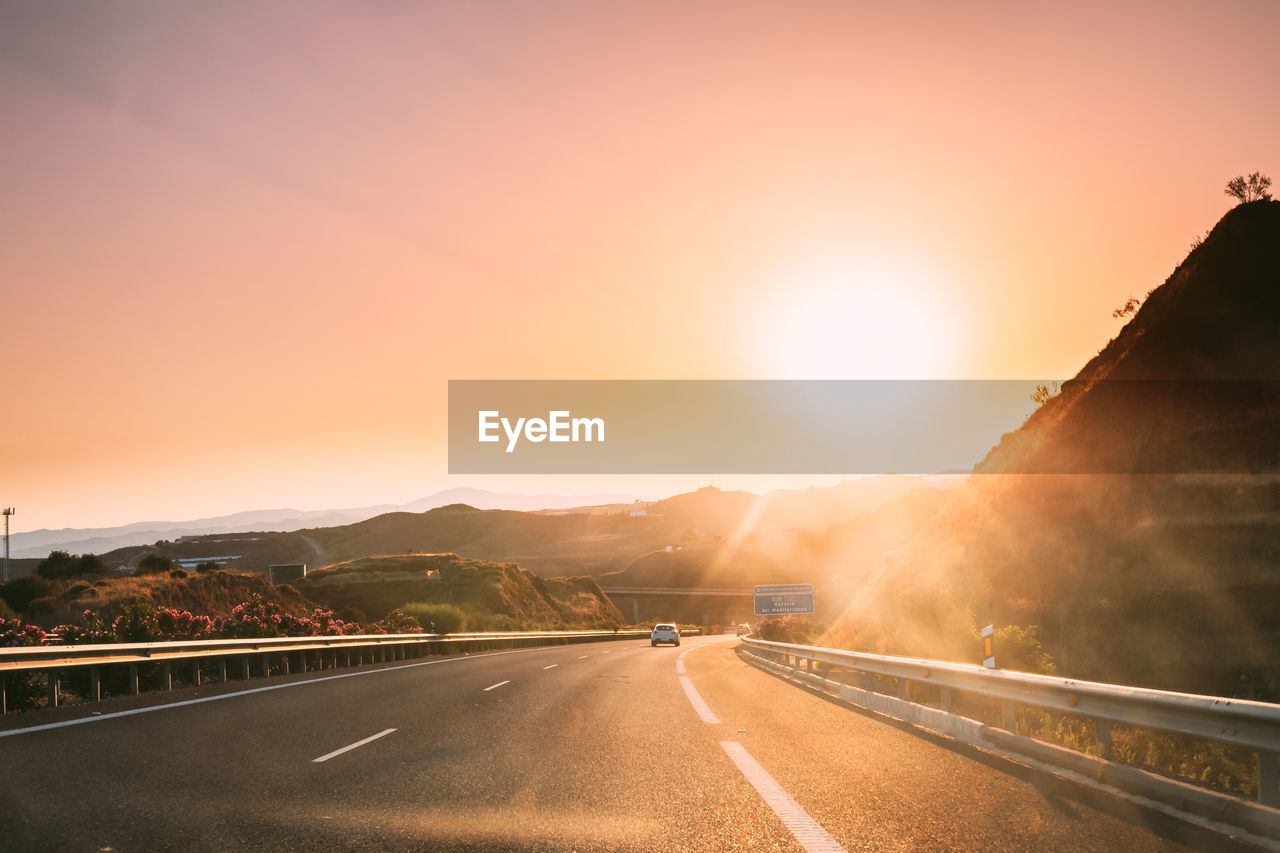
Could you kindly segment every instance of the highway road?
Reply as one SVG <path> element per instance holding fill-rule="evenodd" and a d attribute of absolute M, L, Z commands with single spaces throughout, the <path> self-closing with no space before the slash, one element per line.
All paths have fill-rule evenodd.
<path fill-rule="evenodd" d="M 0 847 L 9 850 L 546 850 L 563 851 L 1083 850 L 1160 851 L 1253 849 L 1143 808 L 839 705 L 743 663 L 732 637 L 689 638 L 678 648 L 623 641 L 427 659 L 378 667 L 202 688 L 9 717 L 0 722 Z"/>

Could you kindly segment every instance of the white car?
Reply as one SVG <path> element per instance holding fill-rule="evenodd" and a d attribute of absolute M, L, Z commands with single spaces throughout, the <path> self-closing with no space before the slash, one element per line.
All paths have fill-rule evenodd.
<path fill-rule="evenodd" d="M 680 644 L 680 636 L 679 631 L 676 625 L 667 623 L 659 623 L 654 626 L 651 633 L 651 647 L 655 647 L 660 643 L 670 643 L 678 647 Z"/>

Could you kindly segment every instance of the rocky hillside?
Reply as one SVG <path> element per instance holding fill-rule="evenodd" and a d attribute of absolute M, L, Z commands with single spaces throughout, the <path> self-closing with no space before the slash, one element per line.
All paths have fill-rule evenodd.
<path fill-rule="evenodd" d="M 826 641 L 875 650 L 972 659 L 976 628 L 986 622 L 1035 626 L 1064 674 L 1184 689 L 1271 696 L 1280 690 L 1280 508 L 1280 278 L 1280 202 L 1256 202 L 1230 211 L 1109 344 L 1018 430 L 1005 436 L 976 469 L 977 473 L 908 544 L 880 563 Z"/>

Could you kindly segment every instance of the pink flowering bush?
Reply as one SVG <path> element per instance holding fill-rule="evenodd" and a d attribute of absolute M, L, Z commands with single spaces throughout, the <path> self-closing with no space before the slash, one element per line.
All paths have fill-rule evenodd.
<path fill-rule="evenodd" d="M 187 611 L 142 604 L 129 605 L 109 624 L 92 611 L 84 611 L 80 624 L 59 625 L 52 632 L 67 644 L 184 641 L 188 640 L 278 637 L 337 636 L 365 633 L 362 625 L 337 618 L 332 611 L 317 608 L 308 616 L 296 616 L 287 612 L 278 604 L 255 595 L 248 601 L 236 606 L 228 617 L 197 615 Z M 40 636 L 29 644 L 38 644 L 45 636 L 36 626 L 22 626 L 24 630 L 37 632 Z M 5 641 L 4 620 L 0 620 L 0 645 Z M 408 630 L 418 630 L 416 623 L 408 620 Z"/>
<path fill-rule="evenodd" d="M 35 625 L 23 623 L 20 619 L 6 619 L 0 616 L 0 647 L 31 646 L 40 645 L 46 636 L 44 631 Z"/>
<path fill-rule="evenodd" d="M 392 611 L 385 617 L 369 626 L 367 633 L 374 634 L 387 634 L 420 633 L 424 630 L 418 621 L 401 610 L 397 609 Z"/>
<path fill-rule="evenodd" d="M 11 708 L 32 707 L 37 703 L 42 692 L 36 675 L 20 673 L 11 673 L 7 676 L 5 688 L 7 703 Z M 46 633 L 37 626 L 24 623 L 20 620 L 0 617 L 0 647 L 35 646 L 43 642 Z"/>
<path fill-rule="evenodd" d="M 117 641 L 114 626 L 107 626 L 100 616 L 92 611 L 85 610 L 82 615 L 83 625 L 67 624 L 56 626 L 53 631 L 65 644 L 113 643 Z"/>
<path fill-rule="evenodd" d="M 358 623 L 345 621 L 338 618 L 329 610 L 315 609 L 310 616 L 300 617 L 288 613 L 277 603 L 264 600 L 261 596 L 255 595 L 249 601 L 236 606 L 228 619 L 218 625 L 217 636 L 229 638 L 323 636 L 335 636 L 359 634 L 364 630 Z"/>

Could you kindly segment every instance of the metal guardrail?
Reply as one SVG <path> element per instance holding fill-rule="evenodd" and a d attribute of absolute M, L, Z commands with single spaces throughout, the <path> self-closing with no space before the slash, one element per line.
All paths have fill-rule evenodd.
<path fill-rule="evenodd" d="M 101 700 L 103 667 L 128 667 L 128 694 L 140 693 L 140 665 L 158 664 L 161 689 L 173 689 L 173 663 L 190 662 L 190 684 L 201 684 L 201 662 L 217 661 L 217 681 L 228 681 L 228 660 L 239 660 L 242 680 L 248 680 L 256 667 L 264 678 L 270 677 L 273 658 L 280 674 L 290 674 L 290 660 L 295 657 L 300 671 L 306 672 L 312 660 L 316 669 L 403 660 L 435 653 L 476 651 L 484 648 L 517 647 L 649 637 L 650 630 L 624 630 L 616 631 L 566 631 L 441 634 L 353 635 L 156 642 L 150 643 L 58 645 L 0 648 L 0 714 L 7 713 L 9 680 L 17 675 L 44 674 L 50 708 L 59 704 L 61 673 L 89 668 L 88 701 Z"/>
<path fill-rule="evenodd" d="M 1253 701 L 1132 687 L 1035 674 L 984 668 L 976 665 L 864 653 L 743 637 L 742 641 L 757 654 L 782 665 L 828 677 L 834 669 L 860 673 L 866 680 L 865 689 L 872 689 L 871 679 L 876 675 L 897 679 L 898 698 L 905 699 L 907 683 L 929 684 L 939 688 L 942 708 L 950 713 L 953 690 L 989 697 L 1001 701 L 1004 730 L 1013 731 L 1017 704 L 1092 718 L 1104 757 L 1110 755 L 1112 723 L 1181 734 L 1234 745 L 1257 752 L 1260 804 L 1272 807 L 1280 807 L 1280 705 Z"/>

